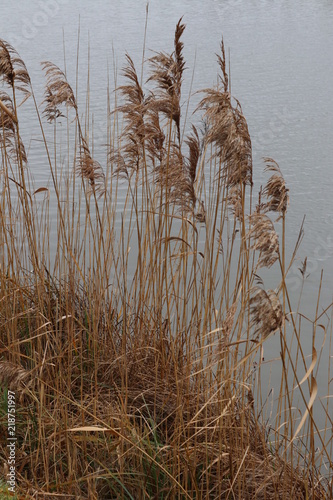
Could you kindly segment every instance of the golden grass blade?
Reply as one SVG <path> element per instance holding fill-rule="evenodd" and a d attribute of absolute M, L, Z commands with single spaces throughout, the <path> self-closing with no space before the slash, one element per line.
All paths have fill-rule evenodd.
<path fill-rule="evenodd" d="M 302 379 L 296 387 L 296 388 L 302 385 L 309 377 L 313 371 L 315 366 L 317 362 L 317 352 L 315 348 L 313 346 L 312 360 L 311 364 L 309 368 L 306 373 Z"/>
<path fill-rule="evenodd" d="M 45 187 L 42 187 L 38 188 L 38 189 L 34 191 L 33 195 L 35 195 L 42 192 L 48 192 L 49 194 L 49 189 Z"/>
<path fill-rule="evenodd" d="M 114 431 L 115 430 L 106 427 L 94 426 L 84 426 L 80 427 L 77 427 L 69 429 L 67 429 L 67 432 L 105 432 L 113 434 L 118 437 L 119 437 L 119 433 Z"/>
<path fill-rule="evenodd" d="M 31 195 L 26 189 L 26 187 L 21 184 L 13 178 L 12 177 L 8 177 L 8 179 L 21 189 L 29 198 L 31 201 L 32 199 Z"/>
<path fill-rule="evenodd" d="M 288 449 L 294 441 L 298 435 L 304 424 L 308 416 L 316 398 L 318 392 L 318 388 L 317 383 L 315 378 L 313 376 L 312 381 L 312 389 L 309 402 L 307 404 L 306 409 L 298 426 L 288 446 Z"/>

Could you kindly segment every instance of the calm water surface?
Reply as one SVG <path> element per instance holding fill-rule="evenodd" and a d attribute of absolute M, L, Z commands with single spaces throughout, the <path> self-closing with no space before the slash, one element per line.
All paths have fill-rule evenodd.
<path fill-rule="evenodd" d="M 291 270 L 289 286 L 295 295 L 300 290 L 299 265 L 306 255 L 309 275 L 304 297 L 307 314 L 314 315 L 320 272 L 324 268 L 324 280 L 322 290 L 322 303 L 324 307 L 331 303 L 333 291 L 333 79 L 333 0 L 211 0 L 201 1 L 195 0 L 158 0 L 150 2 L 147 37 L 147 57 L 151 54 L 148 49 L 172 51 L 174 28 L 181 15 L 187 26 L 183 39 L 185 46 L 184 51 L 188 69 L 187 81 L 190 82 L 192 69 L 195 64 L 193 90 L 209 87 L 217 81 L 216 51 L 218 52 L 222 34 L 231 55 L 231 78 L 232 92 L 241 102 L 253 142 L 255 184 L 257 188 L 268 179 L 263 174 L 263 156 L 273 157 L 279 164 L 289 187 L 291 201 L 288 216 L 288 253 L 291 254 L 304 215 L 306 214 L 305 234 L 298 261 Z M 64 44 L 69 82 L 75 87 L 75 77 L 78 30 L 80 22 L 80 83 L 82 90 L 79 95 L 83 105 L 85 100 L 84 92 L 87 73 L 87 48 L 90 43 L 90 59 L 91 109 L 96 117 L 106 123 L 106 86 L 108 70 L 111 75 L 113 66 L 119 69 L 123 66 L 125 53 L 129 53 L 140 68 L 144 35 L 146 2 L 135 0 L 109 1 L 103 0 L 52 0 L 23 2 L 18 0 L 3 0 L 0 24 L 0 36 L 15 46 L 29 69 L 38 102 L 42 100 L 44 81 L 40 66 L 40 61 L 49 60 L 64 68 Z M 49 177 L 48 167 L 38 139 L 40 135 L 37 122 L 32 124 L 22 108 L 23 127 L 27 130 L 25 140 L 30 146 L 30 163 L 37 185 L 43 185 Z M 106 141 L 102 126 L 100 133 L 96 133 L 95 151 L 106 151 L 102 147 Z M 273 339 L 267 343 L 266 357 L 279 356 Z M 306 346 L 311 346 L 311 331 L 304 340 Z M 190 89 L 188 82 L 184 88 L 184 100 Z M 323 373 L 323 385 L 327 380 L 327 374 Z M 193 96 L 192 109 L 198 98 Z"/>

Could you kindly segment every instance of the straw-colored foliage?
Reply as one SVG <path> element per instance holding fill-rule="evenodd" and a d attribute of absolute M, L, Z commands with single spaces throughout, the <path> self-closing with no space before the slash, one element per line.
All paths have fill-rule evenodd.
<path fill-rule="evenodd" d="M 105 129 L 107 146 L 105 166 L 97 161 L 89 115 L 81 126 L 82 111 L 64 72 L 49 61 L 42 64 L 47 80 L 40 118 L 41 134 L 49 163 L 50 185 L 35 187 L 19 129 L 20 113 L 15 94 L 33 95 L 26 66 L 11 46 L 0 40 L 0 144 L 1 150 L 0 249 L 0 298 L 1 470 L 6 474 L 7 389 L 16 393 L 16 467 L 17 493 L 21 498 L 124 499 L 323 499 L 332 497 L 332 440 L 328 433 L 332 422 L 327 405 L 318 399 L 314 368 L 318 357 L 314 347 L 310 363 L 301 343 L 302 314 L 293 310 L 287 284 L 289 266 L 285 249 L 285 220 L 287 216 L 288 190 L 277 162 L 267 158 L 267 169 L 274 173 L 261 193 L 255 213 L 249 208 L 257 205 L 253 192 L 251 138 L 240 104 L 230 93 L 223 42 L 218 62 L 221 74 L 218 87 L 206 89 L 193 118 L 194 125 L 184 124 L 182 86 L 186 74 L 182 38 L 185 27 L 181 19 L 176 27 L 173 53 L 157 52 L 148 62 L 148 81 L 143 83 L 129 54 L 116 92 L 108 88 L 108 118 Z M 267 417 L 269 382 L 262 374 L 262 349 L 267 337 L 279 340 L 278 357 L 282 380 L 275 380 L 274 416 Z M 330 331 L 329 307 L 318 329 L 319 311 L 312 324 L 314 337 Z M 318 402 L 326 419 L 326 430 L 318 429 L 314 409 Z M 276 211 L 282 219 L 282 240 L 269 215 Z M 57 125 L 60 118 L 69 138 L 59 145 Z M 273 272 L 267 290 L 258 272 Z M 93 100 L 87 100 L 86 110 L 93 109 Z"/>

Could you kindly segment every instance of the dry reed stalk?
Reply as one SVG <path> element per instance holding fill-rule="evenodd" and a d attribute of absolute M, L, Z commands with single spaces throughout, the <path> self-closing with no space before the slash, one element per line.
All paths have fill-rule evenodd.
<path fill-rule="evenodd" d="M 235 318 L 238 305 L 238 301 L 235 301 L 226 312 L 224 320 L 222 321 L 221 330 L 219 333 L 218 347 L 214 355 L 214 359 L 219 362 L 224 363 L 224 359 L 228 351 L 230 352 L 230 348 L 229 344 L 232 336 L 232 332 L 234 325 Z"/>
<path fill-rule="evenodd" d="M 285 242 L 286 234 L 286 214 L 289 201 L 288 189 L 286 188 L 286 184 L 281 172 L 278 164 L 271 158 L 264 158 L 266 165 L 265 171 L 273 172 L 273 174 L 268 181 L 263 191 L 264 196 L 267 198 L 267 202 L 262 206 L 265 211 L 279 212 L 278 220 L 282 219 L 282 247 L 281 258 L 279 254 L 279 260 L 282 274 L 281 285 L 283 295 L 282 302 L 283 316 L 286 317 L 286 297 L 287 293 L 285 280 L 287 271 L 286 268 Z M 281 396 L 280 400 L 282 400 L 282 393 L 285 392 L 285 407 L 289 409 L 291 428 L 292 429 L 291 405 L 289 400 L 287 403 L 288 393 L 287 368 L 285 368 L 286 350 L 287 350 L 286 331 L 285 323 L 284 321 L 282 326 L 283 340 L 281 335 L 281 354 L 284 370 L 284 375 L 285 381 L 281 380 L 280 392 Z M 288 444 L 286 438 L 286 448 Z"/>

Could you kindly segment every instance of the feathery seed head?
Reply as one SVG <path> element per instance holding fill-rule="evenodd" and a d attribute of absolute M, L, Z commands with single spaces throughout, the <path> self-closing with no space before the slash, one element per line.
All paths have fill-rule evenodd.
<path fill-rule="evenodd" d="M 180 144 L 180 122 L 181 110 L 180 105 L 182 78 L 185 67 L 183 55 L 183 44 L 180 40 L 185 28 L 180 19 L 176 27 L 174 43 L 175 50 L 172 54 L 158 53 L 149 60 L 152 70 L 148 81 L 155 81 L 158 86 L 155 97 L 151 104 L 157 111 L 162 113 L 173 120 L 176 126 L 178 141 Z"/>
<path fill-rule="evenodd" d="M 218 60 L 222 73 L 220 77 L 223 87 L 223 91 L 219 88 L 215 89 L 204 89 L 206 95 L 199 104 L 198 109 L 204 109 L 205 112 L 204 117 L 208 125 L 208 130 L 206 136 L 206 140 L 207 144 L 213 144 L 216 149 L 215 156 L 219 157 L 222 165 L 222 175 L 228 187 L 233 187 L 239 185 L 252 185 L 252 146 L 247 124 L 246 120 L 243 114 L 240 103 L 235 99 L 236 105 L 232 104 L 231 96 L 228 86 L 228 76 L 226 72 L 226 66 L 224 48 L 223 41 L 221 45 L 222 56 L 218 56 Z M 218 175 L 220 178 L 220 171 Z"/>
<path fill-rule="evenodd" d="M 29 74 L 23 61 L 12 46 L 4 40 L 0 39 L 0 76 L 10 87 L 14 88 L 14 84 L 16 90 L 20 90 L 24 95 L 24 102 L 31 94 L 31 83 Z"/>
<path fill-rule="evenodd" d="M 271 158 L 265 158 L 266 166 L 265 171 L 273 172 L 273 174 L 268 181 L 266 186 L 263 191 L 263 193 L 268 200 L 266 204 L 264 204 L 264 209 L 268 211 L 272 211 L 281 213 L 277 221 L 286 213 L 289 202 L 289 198 L 288 191 L 286 184 L 278 164 Z"/>
<path fill-rule="evenodd" d="M 254 241 L 251 247 L 252 250 L 258 250 L 259 254 L 258 267 L 271 267 L 278 258 L 279 254 L 279 243 L 278 236 L 275 230 L 272 222 L 266 214 L 255 213 L 248 218 L 252 227 L 248 232 L 247 237 L 253 239 Z"/>
<path fill-rule="evenodd" d="M 76 168 L 80 176 L 88 182 L 91 188 L 94 192 L 100 196 L 104 195 L 106 190 L 105 181 L 105 175 L 103 170 L 101 166 L 98 161 L 94 160 L 91 155 L 88 147 L 86 142 L 82 137 L 81 151 L 79 156 L 77 162 Z"/>
<path fill-rule="evenodd" d="M 276 292 L 272 290 L 265 291 L 264 289 L 258 287 L 254 287 L 250 303 L 251 325 L 254 328 L 256 337 L 260 335 L 265 338 L 280 328 L 281 328 L 283 319 L 283 312 L 282 307 Z"/>
<path fill-rule="evenodd" d="M 49 122 L 51 122 L 63 115 L 59 107 L 64 104 L 64 105 L 77 111 L 77 106 L 73 90 L 69 84 L 63 71 L 54 64 L 48 61 L 42 62 L 42 67 L 45 72 L 47 81 L 44 103 L 46 103 L 44 114 Z"/>

